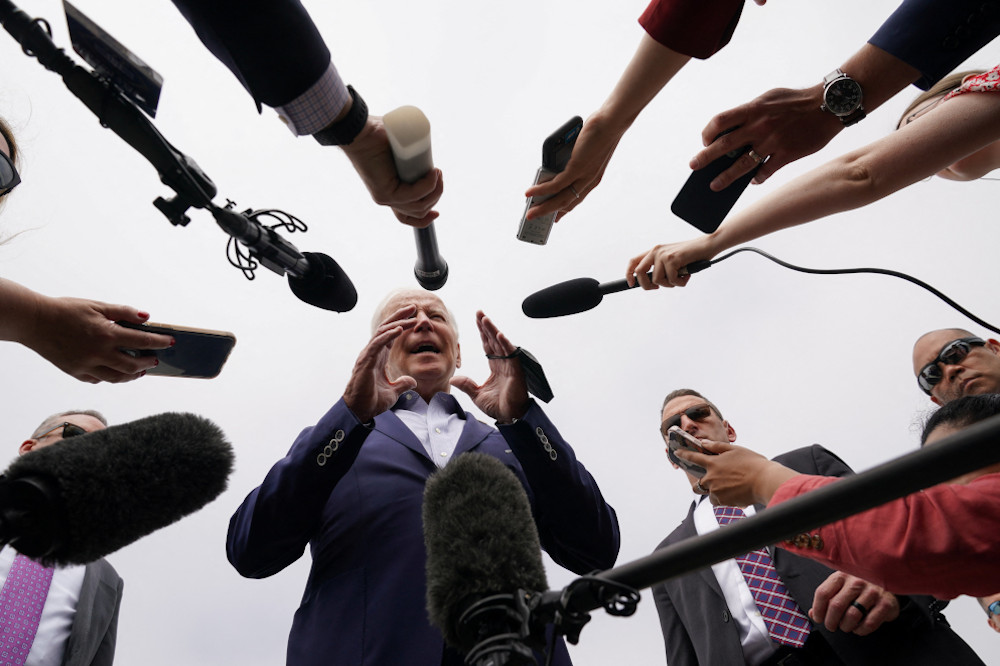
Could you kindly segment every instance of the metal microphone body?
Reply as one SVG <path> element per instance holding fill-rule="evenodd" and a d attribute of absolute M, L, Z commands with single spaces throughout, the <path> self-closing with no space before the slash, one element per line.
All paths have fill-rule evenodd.
<path fill-rule="evenodd" d="M 414 183 L 428 173 L 433 167 L 429 122 L 423 112 L 413 106 L 403 106 L 384 115 L 383 120 L 400 180 L 407 183 Z M 442 287 L 448 279 L 448 265 L 439 254 L 434 223 L 414 230 L 418 258 L 414 268 L 415 278 L 423 288 L 433 291 Z"/>

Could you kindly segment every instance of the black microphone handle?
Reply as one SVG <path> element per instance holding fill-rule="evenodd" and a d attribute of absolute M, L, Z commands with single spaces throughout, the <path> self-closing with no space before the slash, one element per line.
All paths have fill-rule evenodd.
<path fill-rule="evenodd" d="M 638 282 L 634 285 L 630 286 L 624 278 L 607 282 L 599 284 L 598 288 L 601 294 L 604 295 L 615 293 L 638 287 Z M 698 260 L 687 265 L 683 268 L 690 274 L 694 274 L 712 266 L 712 260 Z M 652 279 L 652 271 L 645 273 L 650 280 Z"/>
<path fill-rule="evenodd" d="M 424 114 L 417 107 L 405 106 L 388 113 L 382 118 L 389 139 L 398 175 L 403 182 L 414 183 L 433 169 L 433 163 L 430 139 L 430 126 Z M 432 291 L 441 288 L 448 280 L 448 265 L 438 251 L 435 228 L 433 222 L 426 227 L 414 229 L 418 259 L 414 268 L 415 277 L 422 287 Z"/>

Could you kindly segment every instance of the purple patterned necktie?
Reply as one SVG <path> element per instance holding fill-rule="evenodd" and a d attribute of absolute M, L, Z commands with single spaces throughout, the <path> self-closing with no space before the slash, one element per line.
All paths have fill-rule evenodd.
<path fill-rule="evenodd" d="M 807 641 L 811 628 L 810 621 L 789 594 L 786 587 L 777 574 L 770 556 L 765 548 L 757 550 L 735 558 L 759 609 L 772 639 L 781 644 L 793 647 L 801 647 Z M 719 524 L 724 525 L 746 517 L 741 508 L 717 506 L 713 508 Z"/>
<path fill-rule="evenodd" d="M 42 610 L 47 596 L 53 573 L 52 569 L 44 567 L 19 553 L 14 560 L 0 595 L 0 663 L 12 666 L 22 666 L 25 662 L 36 634 Z"/>

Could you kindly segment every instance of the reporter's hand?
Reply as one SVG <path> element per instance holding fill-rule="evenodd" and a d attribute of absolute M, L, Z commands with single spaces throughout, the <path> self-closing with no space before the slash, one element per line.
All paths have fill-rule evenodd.
<path fill-rule="evenodd" d="M 443 193 L 443 176 L 440 169 L 433 169 L 421 179 L 413 183 L 404 183 L 399 178 L 381 116 L 369 116 L 365 126 L 357 137 L 349 144 L 342 147 L 376 203 L 391 207 L 398 220 L 407 225 L 420 228 L 430 225 L 439 215 L 433 209 Z"/>
<path fill-rule="evenodd" d="M 728 152 L 748 145 L 760 156 L 766 158 L 752 181 L 757 184 L 762 183 L 783 166 L 821 149 L 844 128 L 840 120 L 830 113 L 822 110 L 822 84 L 805 89 L 772 89 L 750 102 L 723 112 L 712 118 L 702 133 L 704 148 L 691 160 L 690 167 L 694 170 L 701 169 Z M 758 163 L 747 153 L 737 160 L 735 164 L 717 177 L 710 185 L 712 191 L 720 191 L 754 168 Z M 733 131 L 716 138 L 722 131 L 736 127 Z"/>
<path fill-rule="evenodd" d="M 525 197 L 553 197 L 531 207 L 527 213 L 527 220 L 535 219 L 553 212 L 560 211 L 556 221 L 577 207 L 602 180 L 605 170 L 627 126 L 618 131 L 603 121 L 598 112 L 586 120 L 574 146 L 571 157 L 565 169 L 548 182 L 532 186 L 525 193 Z"/>
<path fill-rule="evenodd" d="M 713 505 L 736 506 L 743 507 L 756 503 L 767 504 L 781 483 L 799 474 L 788 468 L 744 447 L 704 439 L 700 442 L 711 454 L 703 454 L 685 450 L 675 451 L 675 455 L 706 469 L 706 473 L 700 480 L 701 486 L 706 490 Z"/>
<path fill-rule="evenodd" d="M 823 625 L 830 631 L 842 631 L 864 636 L 871 634 L 884 623 L 895 620 L 899 616 L 900 606 L 896 596 L 880 587 L 863 579 L 839 571 L 833 573 L 815 590 L 813 604 L 808 614 L 812 621 Z M 851 604 L 856 603 L 866 608 L 866 614 Z"/>
<path fill-rule="evenodd" d="M 684 268 L 695 261 L 711 259 L 717 254 L 711 246 L 710 236 L 703 236 L 688 241 L 657 245 L 648 251 L 632 258 L 628 261 L 625 277 L 630 287 L 637 284 L 644 289 L 649 290 L 664 287 L 686 286 L 690 277 Z M 652 268 L 652 279 L 646 275 Z"/>
<path fill-rule="evenodd" d="M 116 325 L 116 320 L 143 324 L 150 316 L 132 307 L 76 298 L 53 298 L 38 294 L 32 317 L 19 341 L 48 360 L 61 370 L 77 379 L 90 383 L 106 382 L 117 383 L 134 380 L 144 375 L 146 371 L 159 363 L 154 356 L 133 357 L 121 350 L 130 349 L 142 351 L 168 348 L 175 343 L 171 336 L 131 329 Z"/>
<path fill-rule="evenodd" d="M 416 306 L 408 305 L 396 311 L 376 329 L 375 333 L 358 357 L 343 395 L 344 402 L 354 415 L 363 423 L 367 423 L 376 416 L 390 408 L 403 393 L 418 386 L 414 377 L 404 375 L 393 380 L 386 373 L 388 354 L 393 343 L 406 329 L 411 328 L 416 324 L 416 319 L 411 318 L 416 311 Z"/>

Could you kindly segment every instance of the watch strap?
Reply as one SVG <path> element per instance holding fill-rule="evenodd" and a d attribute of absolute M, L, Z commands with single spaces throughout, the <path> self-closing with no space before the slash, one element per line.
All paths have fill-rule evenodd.
<path fill-rule="evenodd" d="M 325 146 L 334 145 L 348 145 L 355 139 L 364 127 L 368 118 L 368 107 L 363 99 L 352 86 L 348 85 L 347 89 L 353 101 L 350 109 L 345 117 L 339 121 L 333 123 L 312 135 L 318 143 Z"/>

